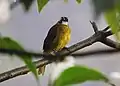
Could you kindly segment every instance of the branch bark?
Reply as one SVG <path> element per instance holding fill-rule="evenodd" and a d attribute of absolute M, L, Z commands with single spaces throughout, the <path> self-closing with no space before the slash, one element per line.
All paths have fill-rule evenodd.
<path fill-rule="evenodd" d="M 36 64 L 36 66 L 37 68 L 42 66 L 45 65 L 49 64 L 53 62 L 57 59 L 60 59 L 58 58 L 54 58 L 57 57 L 61 57 L 61 56 L 63 57 L 69 55 L 76 56 L 76 54 L 71 54 L 74 52 L 83 48 L 91 45 L 96 42 L 99 42 L 104 43 L 104 44 L 109 46 L 118 50 L 120 50 L 120 43 L 115 42 L 111 40 L 108 38 L 107 37 L 113 34 L 112 33 L 112 32 L 107 30 L 110 28 L 109 26 L 104 29 L 99 31 L 95 22 L 91 22 L 92 25 L 95 33 L 90 37 L 73 45 L 67 48 L 55 53 L 55 56 L 47 55 L 45 55 L 41 53 L 34 53 L 23 51 L 14 50 L 10 49 L 2 49 L 1 47 L 0 52 L 0 53 L 9 54 L 24 55 L 29 55 L 37 57 L 41 58 L 39 57 L 43 58 L 42 59 L 32 63 Z M 1 74 L 0 75 L 0 82 L 1 82 L 14 78 L 14 77 L 26 74 L 29 72 L 30 72 L 28 68 L 25 66 L 18 68 L 5 72 Z M 45 58 L 42 57 L 44 56 Z"/>

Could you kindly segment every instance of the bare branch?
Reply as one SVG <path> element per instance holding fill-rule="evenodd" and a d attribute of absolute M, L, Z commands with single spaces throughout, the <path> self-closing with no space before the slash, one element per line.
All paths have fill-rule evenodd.
<path fill-rule="evenodd" d="M 29 72 L 30 72 L 28 68 L 26 66 L 22 66 L 24 67 L 21 67 L 8 71 L 1 74 L 0 75 L 0 82 L 2 82 L 15 77 L 18 76 L 26 74 Z M 47 65 L 48 63 L 52 63 L 48 60 L 41 60 L 34 62 L 34 65 L 35 63 L 37 68 L 43 66 L 43 65 Z"/>
<path fill-rule="evenodd" d="M 116 49 L 120 50 L 120 43 L 115 42 L 112 40 L 108 38 L 105 39 L 100 42 L 104 43 L 104 44 Z"/>
<path fill-rule="evenodd" d="M 111 26 L 107 26 L 103 31 L 107 31 L 110 27 Z"/>
<path fill-rule="evenodd" d="M 91 23 L 95 33 L 98 32 L 98 28 L 95 22 L 90 21 L 90 23 Z"/>
<path fill-rule="evenodd" d="M 40 57 L 44 59 L 34 62 L 34 65 L 35 63 L 37 68 L 55 61 L 56 59 L 60 59 L 58 58 L 53 58 L 56 57 L 63 57 L 67 55 L 71 55 L 75 56 L 75 54 L 71 54 L 74 52 L 83 48 L 91 45 L 96 42 L 99 42 L 104 43 L 104 44 L 116 49 L 120 50 L 120 43 L 115 42 L 107 38 L 108 36 L 112 35 L 111 31 L 107 31 L 109 27 L 107 27 L 101 31 L 98 30 L 98 27 L 97 30 L 95 28 L 98 26 L 96 26 L 95 22 L 93 22 L 91 23 L 95 31 L 95 33 L 90 37 L 71 46 L 66 49 L 64 49 L 56 53 L 55 52 L 55 56 L 49 55 L 44 55 L 41 53 L 34 53 L 23 51 L 14 50 L 10 49 L 0 49 L 0 53 L 8 54 L 23 55 L 28 55 L 37 57 L 41 58 Z M 6 80 L 8 80 L 17 76 L 27 74 L 29 72 L 30 72 L 28 68 L 25 66 L 18 68 L 5 72 L 1 74 L 0 75 L 0 82 L 2 82 Z M 44 57 L 44 58 L 42 57 L 43 55 Z M 48 57 L 50 58 L 47 58 Z"/>

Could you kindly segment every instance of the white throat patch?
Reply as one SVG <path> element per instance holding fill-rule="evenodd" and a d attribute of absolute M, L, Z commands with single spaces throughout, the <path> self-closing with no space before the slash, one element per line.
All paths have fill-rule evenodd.
<path fill-rule="evenodd" d="M 67 25 L 68 25 L 68 22 L 62 21 L 62 24 Z"/>

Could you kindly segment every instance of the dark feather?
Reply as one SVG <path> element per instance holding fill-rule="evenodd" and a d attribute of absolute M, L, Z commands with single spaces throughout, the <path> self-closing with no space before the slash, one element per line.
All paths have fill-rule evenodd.
<path fill-rule="evenodd" d="M 44 52 L 49 51 L 51 48 L 52 47 L 51 44 L 53 44 L 53 40 L 56 38 L 57 34 L 57 27 L 56 29 L 57 25 L 56 23 L 54 26 L 52 26 L 48 32 L 48 33 L 44 41 L 43 48 Z"/>

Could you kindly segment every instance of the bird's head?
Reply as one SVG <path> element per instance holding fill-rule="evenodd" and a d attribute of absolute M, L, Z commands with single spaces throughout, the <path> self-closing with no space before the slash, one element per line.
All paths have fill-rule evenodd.
<path fill-rule="evenodd" d="M 61 18 L 58 22 L 58 23 L 66 25 L 68 25 L 68 18 L 66 17 L 61 17 Z"/>

